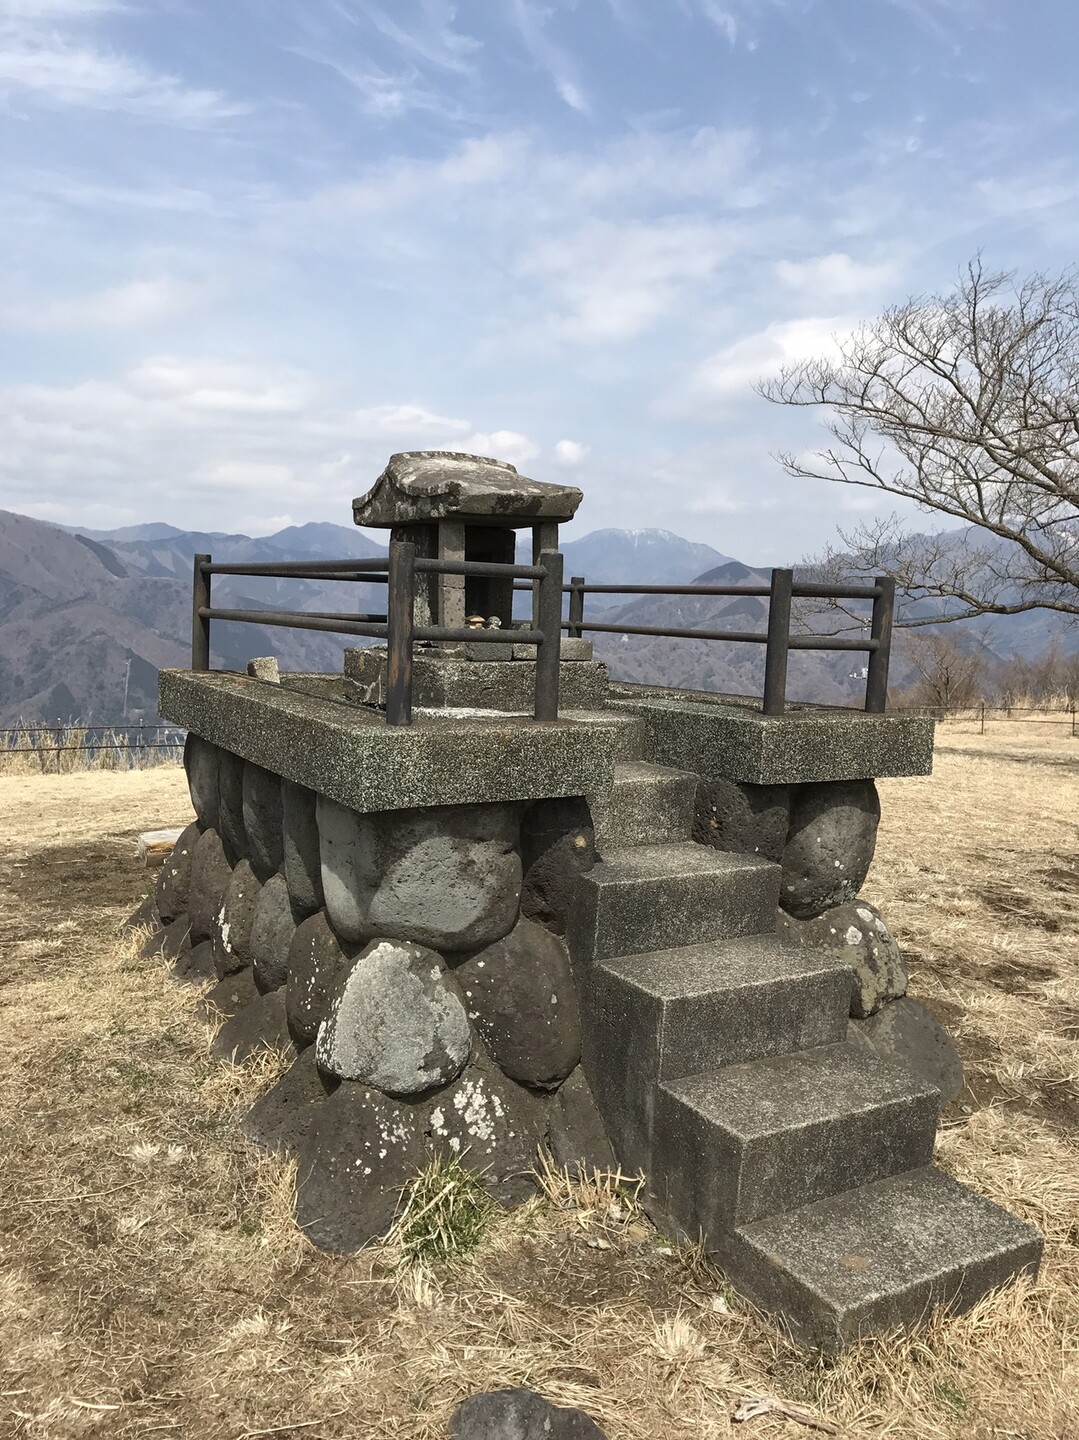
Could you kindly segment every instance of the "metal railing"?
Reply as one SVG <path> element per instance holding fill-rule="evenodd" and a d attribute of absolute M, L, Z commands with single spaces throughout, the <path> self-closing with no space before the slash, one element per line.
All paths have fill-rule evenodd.
<path fill-rule="evenodd" d="M 784 714 L 785 706 L 789 650 L 850 651 L 868 653 L 864 710 L 876 714 L 886 709 L 891 640 L 895 603 L 895 581 L 891 577 L 879 576 L 872 585 L 846 585 L 796 582 L 792 569 L 774 569 L 769 586 L 654 585 L 588 584 L 584 577 L 574 576 L 565 588 L 569 596 L 569 614 L 566 626 L 570 637 L 581 637 L 585 631 L 604 633 L 756 644 L 766 645 L 763 713 L 770 716 Z M 766 633 L 634 625 L 584 621 L 584 599 L 587 594 L 717 597 L 761 597 L 769 600 L 767 629 Z M 873 601 L 868 635 L 863 638 L 835 635 L 791 634 L 792 600 L 808 599 Z"/>
<path fill-rule="evenodd" d="M 394 541 L 390 543 L 388 560 L 291 562 L 276 564 L 215 564 L 210 555 L 195 555 L 192 621 L 192 670 L 207 671 L 210 667 L 210 623 L 218 620 L 330 632 L 386 640 L 388 654 L 386 718 L 390 726 L 411 725 L 413 648 L 416 642 L 432 641 L 475 644 L 524 644 L 537 646 L 534 717 L 538 722 L 558 719 L 563 559 L 558 551 L 544 551 L 534 565 L 421 558 L 412 543 Z M 531 581 L 538 589 L 534 627 L 525 630 L 422 625 L 414 623 L 418 575 L 440 575 Z M 212 606 L 211 579 L 215 574 L 322 580 L 350 580 L 387 584 L 387 609 L 385 615 L 221 609 Z"/>
<path fill-rule="evenodd" d="M 578 639 L 588 632 L 765 645 L 764 715 L 783 715 L 786 705 L 788 658 L 791 650 L 867 652 L 865 712 L 885 711 L 895 597 L 895 580 L 883 575 L 867 586 L 795 582 L 793 569 L 774 569 L 768 586 L 590 584 L 578 575 L 563 586 L 563 555 L 545 550 L 534 565 L 420 558 L 413 544 L 393 541 L 386 560 L 289 562 L 274 564 L 214 564 L 210 555 L 194 556 L 192 669 L 210 669 L 210 621 L 219 620 L 331 632 L 385 640 L 388 649 L 387 724 L 398 726 L 411 724 L 413 646 L 422 641 L 536 645 L 537 661 L 534 717 L 546 721 L 557 719 L 561 630 Z M 415 624 L 416 576 L 439 574 L 509 579 L 518 590 L 537 590 L 532 629 L 479 629 Z M 367 614 L 214 608 L 211 602 L 211 577 L 215 575 L 374 582 L 387 585 L 387 613 Z M 766 632 L 633 625 L 619 622 L 584 620 L 584 603 L 587 594 L 757 598 L 769 600 Z M 791 633 L 793 600 L 872 601 L 867 636 Z M 568 619 L 562 620 L 562 595 L 569 596 Z"/>

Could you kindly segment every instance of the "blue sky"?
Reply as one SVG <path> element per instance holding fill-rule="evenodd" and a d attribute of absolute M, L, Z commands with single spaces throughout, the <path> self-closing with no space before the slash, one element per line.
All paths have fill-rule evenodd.
<path fill-rule="evenodd" d="M 668 528 L 760 564 L 796 559 L 822 546 L 872 501 L 864 492 L 786 479 L 771 452 L 813 446 L 814 420 L 770 407 L 751 386 L 783 360 L 810 355 L 888 302 L 947 285 L 979 247 L 991 266 L 1057 270 L 1075 260 L 1079 232 L 1078 11 L 1070 0 L 305 0 L 0 0 L 0 505 L 47 519 L 103 527 L 159 518 L 187 527 L 265 531 L 311 519 L 349 523 L 349 499 L 367 488 L 395 448 L 456 448 L 498 455 L 538 478 L 573 479 L 587 492 L 575 533 L 607 525 Z"/>

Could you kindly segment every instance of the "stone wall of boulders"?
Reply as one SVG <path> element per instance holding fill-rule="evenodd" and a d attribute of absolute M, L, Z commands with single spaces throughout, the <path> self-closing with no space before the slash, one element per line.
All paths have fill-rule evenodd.
<path fill-rule="evenodd" d="M 823 782 L 786 786 L 761 786 L 710 776 L 699 781 L 693 837 L 721 849 L 758 854 L 783 866 L 776 933 L 790 944 L 839 951 L 855 973 L 849 1039 L 889 1054 L 900 1054 L 940 1088 L 946 1102 L 955 1099 L 963 1088 L 962 1068 L 953 1042 L 929 1011 L 906 996 L 908 977 L 898 945 L 878 909 L 859 897 L 874 856 L 881 804 L 873 780 Z"/>
<path fill-rule="evenodd" d="M 224 1021 L 213 1042 L 217 1057 L 239 1061 L 264 1048 L 283 1048 L 295 1055 L 290 1069 L 256 1104 L 243 1123 L 252 1140 L 298 1155 L 296 1218 L 317 1245 L 351 1251 L 386 1230 L 403 1184 L 431 1155 L 456 1156 L 507 1203 L 530 1194 L 537 1147 L 546 1147 L 558 1165 L 610 1166 L 614 1160 L 580 1065 L 581 1033 L 556 875 L 594 860 L 594 840 L 583 801 L 474 805 L 359 814 L 191 735 L 184 754 L 196 820 L 183 833 L 138 918 L 157 925 L 144 949 L 168 956 L 176 979 L 211 984 L 200 1003 Z"/>

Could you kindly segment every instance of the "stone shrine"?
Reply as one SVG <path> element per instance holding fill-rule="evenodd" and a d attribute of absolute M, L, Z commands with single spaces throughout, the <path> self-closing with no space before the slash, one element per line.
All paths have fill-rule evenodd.
<path fill-rule="evenodd" d="M 285 1046 L 296 1058 L 243 1122 L 250 1138 L 298 1157 L 296 1219 L 318 1246 L 347 1252 L 379 1237 L 391 1223 L 404 1183 L 433 1154 L 458 1156 L 507 1204 L 531 1194 L 538 1146 L 560 1165 L 643 1170 L 652 1213 L 711 1252 L 737 1287 L 808 1345 L 832 1351 L 860 1335 L 918 1321 L 939 1303 L 960 1309 L 1040 1260 L 1038 1233 L 933 1167 L 939 1110 L 963 1085 L 954 1048 L 930 1013 L 906 996 L 907 975 L 884 918 L 859 895 L 872 859 L 879 812 L 875 778 L 928 774 L 933 759 L 931 720 L 796 704 L 767 717 L 755 699 L 612 684 L 585 642 L 564 650 L 558 720 L 531 719 L 535 659 L 518 646 L 416 648 L 414 723 L 389 727 L 379 706 L 384 650 L 350 650 L 343 676 L 162 671 L 160 712 L 189 731 L 185 760 L 196 817 L 163 871 L 146 913 L 159 927 L 149 944 L 171 957 L 178 977 L 214 981 L 205 1001 L 226 1017 L 214 1052 L 239 1059 L 266 1045 Z M 354 511 L 358 523 L 385 526 L 429 557 L 512 561 L 517 528 L 531 527 L 536 556 L 557 544 L 557 525 L 574 515 L 581 492 L 528 480 L 496 461 L 423 453 L 397 456 Z M 425 622 L 458 628 L 472 614 L 514 625 L 507 580 L 434 574 L 416 604 Z"/>

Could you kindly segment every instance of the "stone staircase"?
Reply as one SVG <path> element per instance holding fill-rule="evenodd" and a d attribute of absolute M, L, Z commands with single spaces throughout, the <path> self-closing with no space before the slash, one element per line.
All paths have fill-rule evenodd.
<path fill-rule="evenodd" d="M 653 1211 L 713 1253 L 740 1291 L 781 1318 L 801 1342 L 830 1351 L 865 1333 L 914 1323 L 937 1303 L 961 1308 L 1040 1260 L 1038 1232 L 934 1169 L 931 1162 L 941 1096 L 900 1061 L 888 1061 L 846 1040 L 853 973 L 828 954 L 782 945 L 774 934 L 780 867 L 755 857 L 718 851 L 690 840 L 697 776 L 628 757 L 616 766 L 613 792 L 594 812 L 599 862 L 582 880 L 570 939 L 581 981 L 587 1071 L 621 1165 L 646 1172 Z"/>

